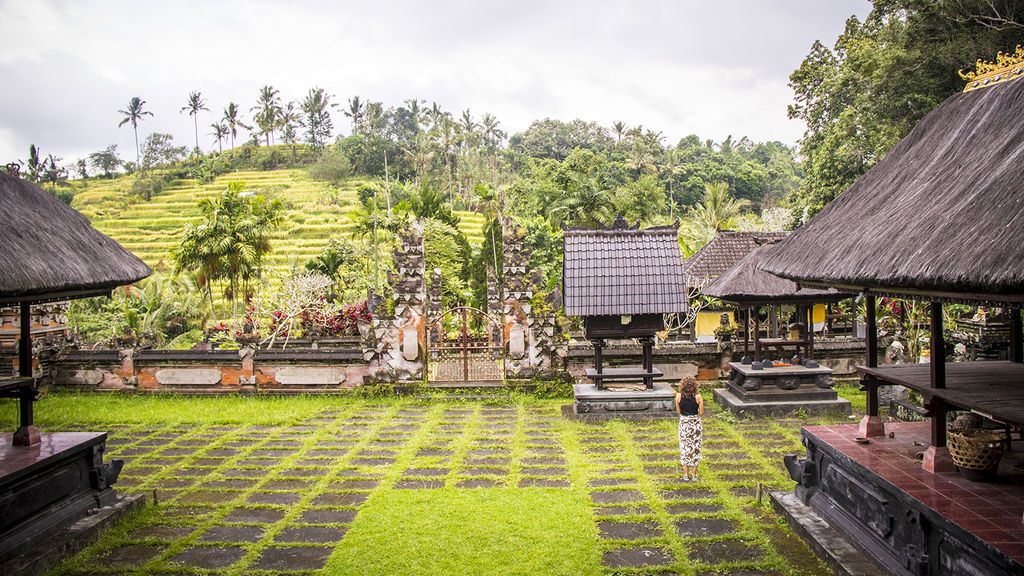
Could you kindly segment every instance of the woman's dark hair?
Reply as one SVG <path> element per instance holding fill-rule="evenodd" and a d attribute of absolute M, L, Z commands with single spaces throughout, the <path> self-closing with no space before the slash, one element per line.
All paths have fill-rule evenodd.
<path fill-rule="evenodd" d="M 687 376 L 680 382 L 680 390 L 682 397 L 689 398 L 693 398 L 697 393 L 697 381 L 691 376 Z"/>

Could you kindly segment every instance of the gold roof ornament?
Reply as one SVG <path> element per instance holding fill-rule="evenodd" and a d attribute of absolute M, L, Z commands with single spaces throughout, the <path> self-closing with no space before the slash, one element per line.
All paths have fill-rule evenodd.
<path fill-rule="evenodd" d="M 959 70 L 959 76 L 967 82 L 964 92 L 986 87 L 1020 77 L 1024 74 L 1024 49 L 1021 45 L 1017 45 L 1015 51 L 1011 53 L 1005 53 L 1001 51 L 997 53 L 995 62 L 977 60 L 975 70 L 966 72 Z"/>

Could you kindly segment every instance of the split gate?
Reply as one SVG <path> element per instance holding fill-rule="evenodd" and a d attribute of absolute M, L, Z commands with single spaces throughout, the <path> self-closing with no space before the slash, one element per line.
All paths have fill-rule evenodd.
<path fill-rule="evenodd" d="M 502 322 L 481 310 L 464 306 L 447 310 L 428 324 L 426 337 L 428 354 L 427 358 L 430 382 L 443 384 L 499 382 L 503 380 L 504 370 L 504 339 Z"/>

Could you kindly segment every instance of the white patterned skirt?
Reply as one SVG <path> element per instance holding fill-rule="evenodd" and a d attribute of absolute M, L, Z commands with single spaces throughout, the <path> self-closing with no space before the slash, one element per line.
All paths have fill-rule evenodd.
<path fill-rule="evenodd" d="M 695 415 L 693 416 L 680 416 L 678 428 L 678 437 L 680 453 L 680 462 L 682 466 L 695 467 L 699 465 L 701 456 L 702 434 L 702 420 L 700 416 Z"/>

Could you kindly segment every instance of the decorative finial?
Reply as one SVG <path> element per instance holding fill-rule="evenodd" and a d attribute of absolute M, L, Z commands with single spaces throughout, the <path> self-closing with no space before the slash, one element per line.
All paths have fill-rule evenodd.
<path fill-rule="evenodd" d="M 9 175 L 16 177 L 20 177 L 20 170 L 21 166 L 15 162 L 11 162 L 13 163 L 8 163 L 5 167 L 5 169 Z"/>
<path fill-rule="evenodd" d="M 998 52 L 995 62 L 977 60 L 975 70 L 966 72 L 959 71 L 960 77 L 967 82 L 963 92 L 975 90 L 1019 77 L 1024 73 L 1024 49 L 1021 45 L 1017 45 L 1015 51 L 1011 53 Z"/>
<path fill-rule="evenodd" d="M 629 229 L 629 226 L 622 214 L 618 214 L 612 224 L 611 229 L 614 230 L 625 230 Z"/>

